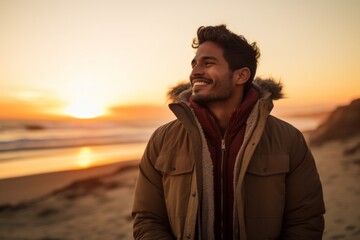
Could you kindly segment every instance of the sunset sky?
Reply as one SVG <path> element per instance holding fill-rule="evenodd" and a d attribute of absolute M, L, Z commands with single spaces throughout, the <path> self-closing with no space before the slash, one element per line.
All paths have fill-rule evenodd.
<path fill-rule="evenodd" d="M 177 1 L 155 0 L 151 1 L 107 0 L 0 0 L 0 118 L 20 117 L 24 118 L 45 117 L 49 114 L 66 114 L 77 117 L 92 117 L 111 113 L 136 116 L 146 108 L 148 112 L 158 114 L 166 104 L 166 90 L 178 82 L 187 80 L 191 69 L 190 62 L 194 54 L 190 44 L 199 26 L 225 24 L 233 31 L 244 36 L 251 42 L 256 41 L 262 53 L 256 76 L 279 78 L 284 84 L 287 98 L 276 104 L 278 109 L 286 111 L 315 108 L 319 110 L 347 103 L 360 96 L 360 1 L 354 0 L 273 0 L 238 1 L 191 0 Z"/>

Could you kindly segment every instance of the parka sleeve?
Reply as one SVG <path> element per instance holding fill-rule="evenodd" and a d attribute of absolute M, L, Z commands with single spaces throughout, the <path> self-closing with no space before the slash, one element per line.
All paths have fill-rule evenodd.
<path fill-rule="evenodd" d="M 164 197 L 161 172 L 155 169 L 154 165 L 160 149 L 160 139 L 157 139 L 157 130 L 149 140 L 149 141 L 139 165 L 139 171 L 135 189 L 134 201 L 132 210 L 133 222 L 133 233 L 134 239 L 175 239 L 172 233 L 168 218 Z"/>
<path fill-rule="evenodd" d="M 297 135 L 292 138 L 296 140 L 292 143 L 292 150 L 290 156 L 290 171 L 286 180 L 286 201 L 284 221 L 283 227 L 284 226 L 282 239 L 322 239 L 322 235 L 324 230 L 324 217 L 325 209 L 323 197 L 322 187 L 314 159 L 311 152 L 306 143 L 304 138 L 301 133 L 297 131 Z"/>

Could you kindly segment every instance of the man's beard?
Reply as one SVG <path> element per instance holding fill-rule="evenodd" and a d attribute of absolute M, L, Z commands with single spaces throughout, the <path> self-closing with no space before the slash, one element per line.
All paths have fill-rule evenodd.
<path fill-rule="evenodd" d="M 228 88 L 226 92 L 224 92 L 216 93 L 218 92 L 205 94 L 200 93 L 196 93 L 191 95 L 191 98 L 194 102 L 205 105 L 208 104 L 215 102 L 218 102 L 225 101 L 230 98 L 232 93 L 231 89 Z"/>
<path fill-rule="evenodd" d="M 201 93 L 201 90 L 199 93 L 193 92 L 192 91 L 191 99 L 195 102 L 201 104 L 205 104 L 205 105 L 210 103 L 217 102 L 225 101 L 231 97 L 233 92 L 233 87 L 231 81 L 230 77 L 228 80 L 227 78 L 227 82 L 222 83 L 220 90 L 218 85 L 216 89 L 216 87 L 212 86 L 211 87 L 215 87 L 209 91 L 210 92 Z"/>

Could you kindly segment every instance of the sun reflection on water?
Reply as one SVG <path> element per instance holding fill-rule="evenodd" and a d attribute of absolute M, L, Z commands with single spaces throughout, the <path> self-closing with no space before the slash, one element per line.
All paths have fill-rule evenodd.
<path fill-rule="evenodd" d="M 92 164 L 93 160 L 93 151 L 91 147 L 81 147 L 77 156 L 77 164 L 82 168 L 86 168 L 90 166 Z"/>

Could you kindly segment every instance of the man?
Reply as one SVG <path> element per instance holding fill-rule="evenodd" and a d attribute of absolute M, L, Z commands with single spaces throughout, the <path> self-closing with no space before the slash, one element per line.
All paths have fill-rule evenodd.
<path fill-rule="evenodd" d="M 168 92 L 173 102 L 169 105 L 177 119 L 157 129 L 151 137 L 140 163 L 132 213 L 134 220 L 134 239 L 322 239 L 324 206 L 321 185 L 313 157 L 301 133 L 289 124 L 270 115 L 273 106 L 272 101 L 281 98 L 281 85 L 271 80 L 253 80 L 256 72 L 257 63 L 260 53 L 255 43 L 249 44 L 245 38 L 229 31 L 224 24 L 219 26 L 199 27 L 193 46 L 197 50 L 191 64 L 190 84 L 182 84 Z"/>

